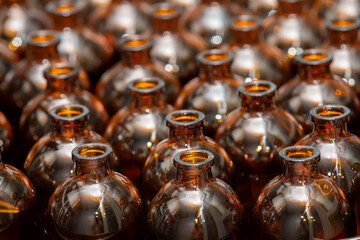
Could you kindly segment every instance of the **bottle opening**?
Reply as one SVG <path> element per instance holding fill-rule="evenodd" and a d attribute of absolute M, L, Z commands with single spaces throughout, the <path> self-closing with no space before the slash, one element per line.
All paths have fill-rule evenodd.
<path fill-rule="evenodd" d="M 241 85 L 240 84 L 239 91 L 240 95 L 243 95 L 255 97 L 262 97 L 267 96 L 272 97 L 275 93 L 276 89 L 276 85 L 274 83 L 267 81 L 263 81 L 260 80 L 256 81 L 245 83 Z"/>
<path fill-rule="evenodd" d="M 294 164 L 300 163 L 303 164 L 311 164 L 320 160 L 320 152 L 316 148 L 309 146 L 304 146 L 300 145 L 298 146 L 293 146 L 282 149 L 279 154 L 284 163 L 289 165 Z"/>
<path fill-rule="evenodd" d="M 45 35 L 41 36 L 33 36 L 31 39 L 32 42 L 35 43 L 42 43 L 52 41 L 56 38 L 55 37 L 54 35 Z"/>
<path fill-rule="evenodd" d="M 330 23 L 334 26 L 337 27 L 350 27 L 355 26 L 356 22 L 355 20 L 334 20 Z"/>
<path fill-rule="evenodd" d="M 186 123 L 198 120 L 198 116 L 190 115 L 181 115 L 179 116 L 172 116 L 171 118 L 172 120 L 177 122 Z"/>
<path fill-rule="evenodd" d="M 78 120 L 85 121 L 87 120 L 89 113 L 89 112 L 88 108 L 82 105 L 75 104 L 71 104 L 69 105 L 61 105 L 54 108 L 50 111 L 50 115 L 53 121 L 53 122 L 57 122 L 61 123 L 61 121 L 69 122 Z"/>
<path fill-rule="evenodd" d="M 135 87 L 133 88 L 142 89 L 149 89 L 154 88 L 158 86 L 158 83 L 154 81 L 140 81 L 142 80 L 135 82 L 133 86 Z"/>
<path fill-rule="evenodd" d="M 193 129 L 198 128 L 202 126 L 205 118 L 205 116 L 202 112 L 195 110 L 178 110 L 170 113 L 166 116 L 166 122 L 167 126 L 181 130 L 182 129 Z"/>
<path fill-rule="evenodd" d="M 260 93 L 265 92 L 269 90 L 270 90 L 270 86 L 258 85 L 251 85 L 249 86 L 244 86 L 244 90 L 247 92 L 252 93 Z"/>
<path fill-rule="evenodd" d="M 205 152 L 186 152 L 180 155 L 180 160 L 187 163 L 198 163 L 205 162 L 209 157 L 207 153 Z"/>
<path fill-rule="evenodd" d="M 164 85 L 164 81 L 159 78 L 153 77 L 149 77 L 145 78 L 142 78 L 129 83 L 128 88 L 129 88 L 131 92 L 138 94 L 148 94 L 161 92 L 165 84 Z"/>
<path fill-rule="evenodd" d="M 256 27 L 257 25 L 257 21 L 255 20 L 237 20 L 233 22 L 233 25 L 238 28 L 249 28 Z"/>
<path fill-rule="evenodd" d="M 77 116 L 83 113 L 82 111 L 75 109 L 63 108 L 61 109 L 59 110 L 61 111 L 56 112 L 56 115 L 60 117 L 65 117 L 69 118 L 72 117 Z"/>
<path fill-rule="evenodd" d="M 104 149 L 96 148 L 87 148 L 83 149 L 80 149 L 78 153 L 80 153 L 78 154 L 84 157 L 97 157 L 105 154 L 106 151 Z"/>
<path fill-rule="evenodd" d="M 73 73 L 74 69 L 69 67 L 65 67 L 61 68 L 57 67 L 51 67 L 49 71 L 50 74 L 55 76 L 69 74 Z"/>
<path fill-rule="evenodd" d="M 310 110 L 311 119 L 315 122 L 323 121 L 327 122 L 332 121 L 348 121 L 348 119 L 350 115 L 350 109 L 344 106 L 340 105 L 325 105 L 323 106 L 314 107 L 314 108 Z"/>
<path fill-rule="evenodd" d="M 312 157 L 314 154 L 314 152 L 310 150 L 306 149 L 293 149 L 295 150 L 291 150 L 288 152 L 286 154 L 287 157 L 296 159 L 300 159 Z"/>
<path fill-rule="evenodd" d="M 130 40 L 126 42 L 125 43 L 125 47 L 140 47 L 145 46 L 149 44 L 149 41 L 147 40 Z"/>
<path fill-rule="evenodd" d="M 360 24 L 360 23 L 359 19 L 355 19 L 351 18 L 349 19 L 335 19 L 327 21 L 327 28 L 331 30 L 338 31 L 348 31 L 353 30 L 359 28 Z"/>
<path fill-rule="evenodd" d="M 212 166 L 214 162 L 214 156 L 211 152 L 204 150 L 186 150 L 179 153 L 175 154 L 174 159 L 174 164 L 178 167 L 185 169 L 192 170 L 208 168 Z"/>
<path fill-rule="evenodd" d="M 345 113 L 337 110 L 333 110 L 323 109 L 317 112 L 317 114 L 321 116 L 332 117 L 344 115 L 342 114 Z"/>
<path fill-rule="evenodd" d="M 61 13 L 65 12 L 69 12 L 75 10 L 76 8 L 75 4 L 58 4 L 56 7 L 56 11 Z"/>
<path fill-rule="evenodd" d="M 225 53 L 221 54 L 213 54 L 205 55 L 204 58 L 205 60 L 210 61 L 222 61 L 227 59 L 228 57 L 229 59 L 229 54 Z"/>
<path fill-rule="evenodd" d="M 174 8 L 159 8 L 154 11 L 154 15 L 160 17 L 172 16 L 177 14 L 177 10 Z"/>
<path fill-rule="evenodd" d="M 305 50 L 303 53 L 296 56 L 296 60 L 300 63 L 306 65 L 313 65 L 311 66 L 327 63 L 329 65 L 332 59 L 332 55 L 331 52 L 325 50 L 315 49 L 308 49 L 310 50 Z"/>
<path fill-rule="evenodd" d="M 304 55 L 302 58 L 303 60 L 308 61 L 317 61 L 326 59 L 329 56 L 325 53 L 316 53 L 318 54 L 314 54 Z"/>
<path fill-rule="evenodd" d="M 76 147 L 72 150 L 72 156 L 74 160 L 78 163 L 86 165 L 90 165 L 97 164 L 99 160 L 104 162 L 108 160 L 112 157 L 112 148 L 109 146 L 105 144 L 97 143 L 89 143 L 91 144 L 86 144 L 80 145 Z"/>

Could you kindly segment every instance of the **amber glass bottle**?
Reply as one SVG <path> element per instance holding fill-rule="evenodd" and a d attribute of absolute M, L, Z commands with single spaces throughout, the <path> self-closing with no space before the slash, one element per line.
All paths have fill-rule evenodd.
<path fill-rule="evenodd" d="M 168 3 L 160 3 L 158 4 L 152 5 L 152 16 L 153 28 L 154 28 L 152 36 L 154 40 L 153 47 L 151 51 L 151 56 L 155 64 L 157 64 L 163 68 L 168 72 L 175 75 L 180 81 L 183 86 L 190 80 L 198 75 L 198 68 L 195 58 L 198 52 L 196 48 L 188 44 L 178 30 L 178 21 L 182 12 L 176 5 Z"/>
<path fill-rule="evenodd" d="M 232 16 L 245 12 L 238 4 L 231 3 L 233 2 L 229 0 L 201 0 L 198 5 L 189 11 L 186 11 L 182 16 L 180 20 L 179 25 L 181 32 L 187 41 L 192 45 L 197 47 L 201 51 L 210 48 L 218 48 L 229 42 L 229 28 Z"/>
<path fill-rule="evenodd" d="M 148 223 L 150 230 L 159 240 L 166 239 L 186 239 L 190 240 L 205 239 L 242 239 L 242 230 L 243 212 L 244 208 L 232 188 L 224 182 L 219 179 L 214 178 L 211 171 L 211 167 L 214 163 L 215 159 L 213 154 L 204 150 L 187 150 L 179 153 L 174 156 L 174 164 L 177 169 L 177 174 L 176 178 L 166 184 L 159 192 L 152 201 L 150 210 L 148 216 Z"/>
<path fill-rule="evenodd" d="M 323 42 L 325 33 L 325 25 L 322 20 L 308 14 L 307 9 L 305 6 L 305 0 L 278 0 L 279 5 L 276 14 L 264 20 L 263 24 L 264 30 L 263 32 L 265 41 L 270 44 L 279 47 L 290 59 L 294 58 L 297 54 L 302 53 L 304 49 L 313 48 Z"/>
<path fill-rule="evenodd" d="M 2 161 L 1 155 L 3 148 L 3 143 L 0 139 L 0 175 L 2 180 L 0 184 L 0 203 L 1 201 L 0 210 L 0 239 L 22 240 L 23 239 L 37 239 L 33 232 L 34 226 L 34 216 L 33 211 L 36 204 L 36 196 L 34 187 L 25 175 L 21 171 L 10 165 L 6 164 Z"/>
<path fill-rule="evenodd" d="M 284 164 L 283 170 L 282 174 L 270 181 L 261 192 L 254 208 L 254 216 L 256 223 L 255 239 L 336 239 L 343 238 L 348 236 L 346 225 L 350 217 L 350 207 L 341 189 L 330 179 L 320 174 L 317 165 L 320 159 L 320 152 L 315 148 L 307 146 L 297 146 L 283 149 L 279 154 Z"/>
<path fill-rule="evenodd" d="M 230 52 L 221 50 L 214 49 L 212 50 L 205 51 L 197 55 L 197 59 L 201 66 L 199 76 L 193 79 L 184 86 L 176 102 L 176 108 L 181 109 L 194 109 L 203 112 L 205 115 L 204 132 L 206 136 L 214 137 L 216 131 L 228 113 L 236 108 L 240 105 L 240 100 L 237 95 L 237 88 L 242 82 L 240 79 L 236 80 L 232 77 L 230 69 L 231 63 L 232 65 L 233 56 Z"/>
<path fill-rule="evenodd" d="M 351 19 L 339 18 L 334 18 L 334 19 L 327 21 L 327 28 L 329 35 L 329 41 L 324 47 L 332 52 L 333 57 L 333 61 L 330 65 L 330 69 L 331 73 L 340 77 L 354 90 L 359 98 L 360 94 L 360 67 L 358 63 L 360 62 L 360 46 L 357 40 L 357 34 L 360 27 L 360 20 L 355 18 Z"/>
<path fill-rule="evenodd" d="M 299 71 L 298 75 L 283 85 L 279 90 L 277 96 L 277 101 L 280 106 L 281 107 L 293 115 L 303 127 L 306 133 L 310 133 L 312 131 L 313 127 L 310 117 L 310 111 L 313 107 L 326 104 L 333 104 L 344 105 L 351 109 L 354 116 L 358 115 L 359 109 L 359 100 L 355 93 L 351 89 L 343 80 L 336 76 L 332 76 L 330 73 L 330 65 L 332 60 L 332 56 L 331 52 L 323 50 L 312 49 L 306 51 L 296 57 L 298 64 Z"/>
<path fill-rule="evenodd" d="M 251 15 L 243 15 L 236 18 L 232 21 L 231 28 L 232 38 L 231 36 L 230 48 L 234 53 L 234 60 L 231 69 L 234 76 L 237 77 L 244 78 L 248 82 L 254 80 L 267 80 L 275 83 L 279 87 L 290 78 L 291 64 L 288 57 L 284 55 L 282 51 L 275 46 L 265 43 L 259 39 L 259 33 L 261 25 L 261 22 L 259 18 Z"/>
<path fill-rule="evenodd" d="M 132 102 L 127 106 L 118 111 L 111 119 L 105 131 L 105 137 L 110 143 L 119 157 L 120 167 L 121 172 L 131 180 L 138 187 L 140 171 L 150 153 L 160 141 L 164 139 L 169 135 L 166 127 L 165 120 L 166 115 L 174 109 L 171 106 L 164 103 L 162 99 L 162 93 L 164 86 L 164 82 L 158 78 L 150 77 L 136 80 L 129 83 L 128 88 L 132 96 Z"/>
<path fill-rule="evenodd" d="M 180 84 L 178 79 L 163 69 L 153 64 L 150 57 L 150 52 L 152 45 L 152 41 L 149 37 L 143 36 L 134 36 L 122 39 L 121 48 L 122 48 L 123 60 L 105 72 L 97 85 L 95 90 L 96 94 L 104 104 L 111 115 L 113 115 L 121 108 L 128 104 L 129 97 L 126 86 L 131 82 L 138 78 L 147 77 L 159 77 L 165 81 L 165 88 L 164 90 L 166 102 L 174 103 L 180 91 Z"/>
<path fill-rule="evenodd" d="M 223 122 L 216 135 L 216 140 L 227 152 L 235 163 L 236 173 L 234 185 L 239 196 L 246 207 L 251 207 L 262 187 L 271 179 L 281 172 L 281 164 L 277 157 L 277 154 L 281 148 L 293 144 L 303 136 L 303 130 L 299 123 L 288 113 L 276 106 L 274 102 L 274 97 L 276 90 L 276 85 L 268 81 L 255 81 L 243 84 L 239 88 L 239 92 L 241 99 L 241 106 L 229 114 L 227 120 Z"/>
<path fill-rule="evenodd" d="M 108 40 L 116 47 L 118 43 L 118 40 L 125 36 L 137 34 L 148 34 L 151 32 L 151 28 L 150 21 L 139 11 L 134 3 L 137 1 L 121 0 L 106 1 L 109 2 L 108 6 L 104 8 L 100 8 L 92 13 L 89 17 L 89 25 L 93 26 L 96 31 L 101 33 L 105 35 Z"/>
<path fill-rule="evenodd" d="M 45 215 L 47 221 L 46 231 L 49 239 L 128 239 L 130 240 L 135 239 L 142 234 L 142 227 L 139 223 L 141 216 L 142 207 L 140 198 L 137 190 L 134 186 L 127 178 L 120 174 L 111 170 L 109 166 L 109 162 L 112 157 L 112 150 L 110 146 L 98 143 L 84 144 L 73 149 L 72 153 L 72 157 L 75 164 L 74 172 L 63 181 L 59 185 L 51 197 Z"/>
<path fill-rule="evenodd" d="M 204 136 L 202 129 L 205 117 L 203 113 L 195 110 L 180 110 L 169 113 L 166 117 L 166 124 L 170 130 L 168 138 L 160 142 L 150 154 L 142 170 L 142 178 L 141 191 L 145 203 L 149 204 L 152 199 L 161 188 L 169 181 L 176 178 L 176 168 L 173 164 L 173 156 L 180 151 L 192 149 L 201 149 L 209 151 L 215 156 L 214 166 L 212 166 L 212 172 L 215 178 L 219 178 L 228 183 L 230 183 L 234 174 L 234 165 L 224 149 L 221 148 L 215 141 L 208 137 Z"/>
<path fill-rule="evenodd" d="M 112 64 L 114 51 L 113 47 L 104 36 L 93 31 L 84 24 L 83 23 L 81 16 L 85 8 L 86 1 L 66 0 L 61 0 L 57 1 L 52 1 L 46 4 L 46 10 L 53 20 L 52 29 L 62 32 L 61 39 L 58 49 L 61 55 L 72 63 L 75 64 L 79 64 L 88 74 L 93 82 L 96 83 L 101 74 Z"/>
<path fill-rule="evenodd" d="M 73 65 L 67 64 L 55 64 L 45 69 L 44 76 L 47 81 L 47 88 L 44 93 L 40 93 L 28 102 L 25 106 L 22 113 L 20 121 L 20 128 L 24 142 L 27 142 L 29 148 L 42 136 L 49 132 L 50 128 L 50 122 L 49 113 L 52 108 L 59 105 L 74 103 L 86 106 L 90 112 L 89 128 L 101 133 L 104 131 L 107 122 L 109 118 L 105 109 L 101 102 L 93 95 L 89 92 L 78 87 L 79 69 Z"/>

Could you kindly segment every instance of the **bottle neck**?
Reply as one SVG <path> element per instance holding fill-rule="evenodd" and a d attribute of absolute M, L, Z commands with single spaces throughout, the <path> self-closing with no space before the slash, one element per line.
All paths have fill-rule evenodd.
<path fill-rule="evenodd" d="M 75 164 L 75 174 L 89 177 L 90 180 L 101 180 L 104 176 L 109 175 L 110 171 L 110 165 L 109 161 L 108 161 L 97 160 L 95 164 L 92 159 L 91 162 L 87 162 L 83 160 L 81 161 L 76 161 Z"/>
<path fill-rule="evenodd" d="M 134 108 L 140 108 L 144 107 L 147 108 L 156 107 L 160 107 L 164 106 L 163 101 L 161 95 L 161 93 L 156 93 L 144 95 L 142 94 L 136 94 L 136 93 L 132 95 L 132 105 L 130 105 Z"/>
<path fill-rule="evenodd" d="M 77 14 L 73 14 L 73 15 L 66 16 L 58 15 L 53 15 L 53 21 L 54 23 L 52 28 L 53 30 L 62 31 L 66 28 L 74 29 L 78 28 L 81 24 L 81 20 L 80 22 Z"/>
<path fill-rule="evenodd" d="M 244 95 L 242 95 L 241 100 L 242 98 L 241 105 L 242 111 L 247 112 L 255 111 L 257 112 L 261 112 L 270 111 L 274 109 L 275 109 L 274 98 L 273 96 L 255 97 Z"/>
<path fill-rule="evenodd" d="M 224 63 L 226 64 L 216 65 L 212 65 L 202 64 L 200 78 L 203 80 L 210 82 L 216 81 L 218 80 L 232 78 L 231 72 L 230 69 L 230 63 Z"/>
<path fill-rule="evenodd" d="M 302 0 L 293 1 L 289 0 L 279 0 L 279 3 L 277 13 L 278 15 L 287 16 L 291 14 L 295 14 L 299 15 L 303 13 L 304 9 L 304 1 Z"/>
<path fill-rule="evenodd" d="M 315 122 L 314 127 L 313 134 L 316 135 L 335 136 L 341 136 L 348 135 L 347 124 L 347 122 L 340 121 L 338 122 L 324 121 L 322 122 L 318 121 L 320 122 Z"/>
<path fill-rule="evenodd" d="M 299 70 L 299 74 L 302 79 L 312 80 L 315 79 L 319 79 L 327 77 L 329 74 L 330 76 L 330 61 L 329 63 L 325 63 L 317 65 L 302 65 Z"/>
<path fill-rule="evenodd" d="M 358 29 L 354 29 L 346 31 L 340 31 L 332 30 L 328 29 L 329 34 L 330 44 L 333 46 L 339 46 L 343 44 L 354 45 L 357 40 L 357 35 Z"/>
<path fill-rule="evenodd" d="M 166 19 L 156 18 L 158 17 L 153 17 L 153 19 L 154 33 L 162 35 L 164 32 L 173 32 L 171 33 L 177 32 L 178 21 L 178 17 L 174 17 Z"/>
<path fill-rule="evenodd" d="M 251 45 L 255 45 L 259 43 L 259 29 L 257 28 L 249 31 L 233 30 L 232 32 L 233 34 L 232 35 L 231 46 L 236 46 Z"/>
<path fill-rule="evenodd" d="M 169 138 L 170 139 L 186 143 L 188 141 L 205 139 L 204 138 L 202 127 L 200 127 L 192 129 L 178 129 L 170 127 Z"/>
<path fill-rule="evenodd" d="M 283 168 L 283 176 L 286 177 L 306 178 L 308 178 L 319 175 L 319 173 L 318 168 L 316 163 L 312 163 L 314 164 L 305 165 L 307 164 L 291 165 L 289 165 L 285 164 Z"/>
<path fill-rule="evenodd" d="M 208 168 L 202 169 L 193 169 L 191 170 L 178 168 L 177 175 L 177 182 L 183 184 L 185 188 L 190 189 L 195 189 L 201 188 L 208 183 L 212 182 L 214 181 L 211 170 L 210 165 Z"/>
<path fill-rule="evenodd" d="M 124 64 L 125 64 L 130 67 L 133 67 L 137 65 L 145 65 L 150 63 L 151 62 L 150 57 L 150 48 L 146 48 L 138 51 L 124 51 Z"/>
<path fill-rule="evenodd" d="M 87 129 L 85 121 L 83 121 L 74 123 L 73 122 L 61 124 L 57 123 L 54 123 L 52 133 L 53 135 L 58 136 L 66 137 L 81 136 L 88 135 L 88 129 Z"/>
<path fill-rule="evenodd" d="M 44 47 L 38 47 L 29 45 L 27 49 L 27 58 L 30 60 L 34 61 L 38 61 L 40 62 L 45 59 L 52 60 L 52 61 L 60 59 L 60 57 L 57 51 L 57 45 L 52 45 Z"/>
<path fill-rule="evenodd" d="M 53 79 L 47 81 L 47 93 L 52 93 L 59 92 L 67 94 L 65 93 L 73 93 L 77 91 L 78 90 L 78 86 L 77 86 L 75 81 L 72 80 L 74 79 L 68 80 L 70 79 Z"/>

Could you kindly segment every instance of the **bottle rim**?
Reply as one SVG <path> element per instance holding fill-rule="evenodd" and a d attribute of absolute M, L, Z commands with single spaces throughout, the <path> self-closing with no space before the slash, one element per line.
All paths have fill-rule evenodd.
<path fill-rule="evenodd" d="M 124 51 L 136 52 L 151 48 L 153 44 L 153 40 L 146 36 L 142 35 L 131 35 L 133 36 L 128 36 L 121 38 L 119 44 L 120 48 Z"/>
<path fill-rule="evenodd" d="M 344 32 L 359 29 L 360 27 L 360 19 L 358 18 L 354 18 L 348 17 L 350 18 L 339 17 L 335 17 L 337 18 L 333 18 L 326 21 L 326 27 L 330 30 L 342 32 Z"/>
<path fill-rule="evenodd" d="M 197 56 L 197 61 L 205 65 L 215 66 L 219 66 L 224 64 L 231 63 L 233 60 L 233 54 L 229 51 L 227 51 L 219 49 L 210 49 L 212 50 L 207 50 L 200 52 Z"/>
<path fill-rule="evenodd" d="M 321 105 L 323 106 L 318 106 L 313 108 L 310 110 L 311 120 L 314 122 L 322 121 L 327 122 L 344 122 L 349 121 L 351 111 L 348 107 L 340 105 Z"/>
<path fill-rule="evenodd" d="M 57 1 L 52 1 L 48 2 L 45 6 L 45 9 L 48 13 L 59 16 L 68 17 L 76 14 L 84 10 L 86 6 L 83 2 L 84 1 L 68 0 L 61 0 Z"/>
<path fill-rule="evenodd" d="M 94 164 L 96 162 L 109 160 L 112 156 L 113 152 L 112 148 L 109 145 L 101 143 L 89 143 L 87 144 L 82 144 L 76 147 L 72 150 L 72 159 L 77 163 L 88 165 Z"/>
<path fill-rule="evenodd" d="M 271 97 L 275 95 L 277 88 L 277 86 L 272 82 L 264 80 L 255 80 L 257 81 L 253 81 L 241 84 L 238 88 L 239 95 L 242 96 L 247 96 L 261 98 L 266 96 Z"/>
<path fill-rule="evenodd" d="M 58 123 L 64 123 L 81 121 L 81 122 L 85 121 L 89 119 L 89 110 L 86 106 L 79 104 L 64 104 L 55 107 L 50 110 L 50 115 L 53 122 Z"/>
<path fill-rule="evenodd" d="M 142 95 L 155 94 L 162 92 L 165 85 L 165 82 L 161 79 L 157 77 L 142 77 L 144 78 L 139 78 L 132 81 L 128 84 L 128 88 L 132 94 L 138 94 Z"/>
<path fill-rule="evenodd" d="M 279 155 L 285 165 L 293 165 L 295 164 L 308 165 L 316 163 L 320 161 L 320 151 L 314 147 L 310 146 L 300 145 L 296 146 L 290 146 L 283 149 L 279 152 Z"/>
<path fill-rule="evenodd" d="M 175 128 L 180 130 L 187 129 L 195 129 L 200 127 L 204 125 L 205 116 L 202 112 L 195 110 L 181 109 L 183 110 L 177 110 L 170 113 L 166 115 L 166 125 L 171 128 Z"/>
<path fill-rule="evenodd" d="M 308 50 L 304 50 L 301 54 L 296 55 L 295 59 L 299 64 L 315 66 L 318 65 L 325 63 L 330 63 L 332 60 L 332 54 L 330 51 L 322 49 L 306 49 Z"/>
<path fill-rule="evenodd" d="M 44 77 L 47 79 L 77 79 L 79 75 L 79 69 L 75 65 L 67 63 L 55 63 L 57 64 L 52 64 L 44 70 Z"/>
<path fill-rule="evenodd" d="M 255 29 L 259 29 L 261 26 L 261 21 L 259 17 L 252 15 L 239 15 L 241 16 L 234 17 L 231 22 L 231 29 L 234 31 L 238 31 L 247 32 L 251 31 Z"/>
<path fill-rule="evenodd" d="M 26 42 L 31 46 L 38 47 L 47 47 L 55 45 L 58 45 L 60 42 L 60 38 L 59 33 L 58 31 L 48 30 L 39 30 L 35 31 L 32 31 L 28 34 Z"/>
<path fill-rule="evenodd" d="M 157 3 L 152 5 L 151 10 L 151 16 L 156 19 L 166 20 L 173 19 L 179 17 L 181 12 L 179 8 L 179 7 L 172 3 L 168 2 L 164 2 L 160 3 Z"/>
<path fill-rule="evenodd" d="M 188 170 L 195 169 L 203 169 L 211 167 L 214 163 L 214 156 L 210 151 L 197 149 L 188 149 L 190 150 L 185 150 L 178 153 L 174 155 L 173 160 L 174 165 L 179 168 L 182 169 Z"/>

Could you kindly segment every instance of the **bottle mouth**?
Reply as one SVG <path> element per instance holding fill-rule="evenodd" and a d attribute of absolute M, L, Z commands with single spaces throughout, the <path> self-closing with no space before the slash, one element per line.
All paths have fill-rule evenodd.
<path fill-rule="evenodd" d="M 293 146 L 287 147 L 281 150 L 279 154 L 282 160 L 285 164 L 286 165 L 292 165 L 296 164 L 309 165 L 317 162 L 320 161 L 320 151 L 315 148 L 310 146 L 306 146 L 300 145 L 298 146 Z"/>
<path fill-rule="evenodd" d="M 178 17 L 180 12 L 179 11 L 177 7 L 173 4 L 164 2 L 164 3 L 153 4 L 152 16 L 157 19 L 167 20 L 172 19 Z"/>
<path fill-rule="evenodd" d="M 165 85 L 164 81 L 159 78 L 155 77 L 147 77 L 145 78 L 141 78 L 133 81 L 128 84 L 128 87 L 131 93 L 136 94 L 146 95 L 151 94 L 161 93 Z"/>
<path fill-rule="evenodd" d="M 214 49 L 210 50 L 207 50 L 202 52 L 197 55 L 197 60 L 201 63 L 207 65 L 215 66 L 219 66 L 224 64 L 227 63 L 231 63 L 233 59 L 233 54 L 230 52 L 219 49 Z"/>
<path fill-rule="evenodd" d="M 202 126 L 204 122 L 205 116 L 202 112 L 195 110 L 178 110 L 170 113 L 166 116 L 166 122 L 167 126 L 171 128 L 175 128 L 180 130 L 187 129 L 193 129 L 198 128 Z"/>
<path fill-rule="evenodd" d="M 345 106 L 339 105 L 324 105 L 322 106 L 315 107 L 310 110 L 310 112 L 311 118 L 313 122 L 321 122 L 319 121 L 326 122 L 345 122 L 349 120 L 350 116 L 350 109 Z"/>
<path fill-rule="evenodd" d="M 233 19 L 232 24 L 231 26 L 232 30 L 245 32 L 252 31 L 252 30 L 257 29 L 261 26 L 261 22 L 259 18 L 255 16 L 249 15 L 243 15 Z"/>
<path fill-rule="evenodd" d="M 214 163 L 214 156 L 211 152 L 204 150 L 185 150 L 175 154 L 174 159 L 174 165 L 182 169 L 203 169 L 211 167 Z"/>
<path fill-rule="evenodd" d="M 126 37 L 122 38 L 120 41 L 120 45 L 123 50 L 128 51 L 140 51 L 151 48 L 152 46 L 152 40 L 148 38 L 142 36 L 136 35 L 132 35 L 134 36 Z"/>
<path fill-rule="evenodd" d="M 89 112 L 88 108 L 82 105 L 78 104 L 64 104 L 66 105 L 61 105 L 54 108 L 50 110 L 50 115 L 53 121 L 53 122 L 61 124 L 64 123 L 71 123 L 79 121 L 83 122 L 84 121 L 88 120 L 89 116 Z"/>
<path fill-rule="evenodd" d="M 75 14 L 81 11 L 85 8 L 85 3 L 84 5 L 83 1 L 69 0 L 61 0 L 59 1 L 52 1 L 46 4 L 46 9 L 50 14 L 67 17 Z"/>
<path fill-rule="evenodd" d="M 53 64 L 44 70 L 44 77 L 47 79 L 76 79 L 78 78 L 79 72 L 78 68 L 73 65 L 69 64 Z"/>
<path fill-rule="evenodd" d="M 247 96 L 259 98 L 268 97 L 272 97 L 275 95 L 276 91 L 276 85 L 273 83 L 269 81 L 257 80 L 258 81 L 254 81 L 246 83 L 245 83 L 239 86 L 238 91 L 240 96 Z"/>
<path fill-rule="evenodd" d="M 308 49 L 310 50 L 306 50 L 302 53 L 296 56 L 295 58 L 300 64 L 309 65 L 319 65 L 325 63 L 330 63 L 332 60 L 332 55 L 330 51 L 323 50 L 317 49 Z"/>
<path fill-rule="evenodd" d="M 113 152 L 111 147 L 105 144 L 97 143 L 92 143 L 88 144 L 83 144 L 76 147 L 72 150 L 72 156 L 74 161 L 85 165 L 91 165 L 97 162 L 102 161 L 106 161 L 112 157 Z"/>
<path fill-rule="evenodd" d="M 37 31 L 34 31 L 29 33 L 27 40 L 27 43 L 32 46 L 39 47 L 46 47 L 50 46 L 57 45 L 59 44 L 60 40 L 58 32 L 49 30 L 41 30 Z"/>
<path fill-rule="evenodd" d="M 354 18 L 334 18 L 336 19 L 331 19 L 327 21 L 326 25 L 329 30 L 345 32 L 343 31 L 357 30 L 360 26 L 360 19 Z"/>

